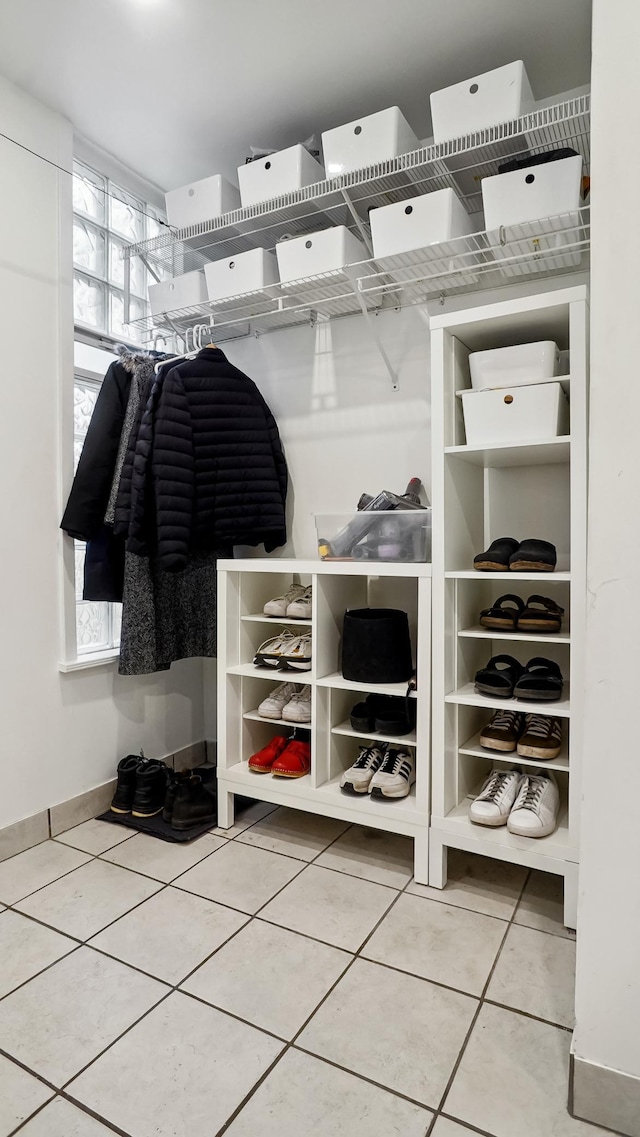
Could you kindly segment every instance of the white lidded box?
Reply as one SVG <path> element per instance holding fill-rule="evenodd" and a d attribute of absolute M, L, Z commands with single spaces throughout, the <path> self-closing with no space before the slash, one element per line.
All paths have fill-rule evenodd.
<path fill-rule="evenodd" d="M 180 229 L 211 220 L 227 212 L 237 209 L 240 205 L 239 190 L 221 175 L 213 175 L 203 179 L 168 192 L 165 195 L 167 217 L 169 225 Z"/>
<path fill-rule="evenodd" d="M 433 93 L 430 98 L 434 139 L 436 143 L 463 136 L 519 117 L 533 108 L 534 100 L 524 63 L 516 61 Z"/>
<path fill-rule="evenodd" d="M 255 248 L 229 258 L 220 260 L 207 264 L 204 269 L 209 301 L 218 301 L 234 296 L 261 290 L 277 284 L 279 278 L 276 256 L 262 248 Z"/>
<path fill-rule="evenodd" d="M 326 176 L 330 178 L 392 159 L 418 147 L 420 142 L 398 107 L 392 107 L 322 133 L 322 139 Z"/>
<path fill-rule="evenodd" d="M 276 248 L 281 283 L 295 282 L 305 278 L 338 271 L 347 265 L 353 264 L 367 259 L 367 251 L 363 243 L 358 239 L 344 226 L 337 226 L 311 234 L 279 242 Z"/>
<path fill-rule="evenodd" d="M 470 218 L 464 207 L 450 187 L 375 209 L 369 215 L 375 257 L 385 257 L 416 250 L 432 244 L 446 241 L 472 232 Z"/>
<path fill-rule="evenodd" d="M 469 360 L 472 389 L 478 391 L 527 384 L 533 384 L 561 373 L 561 360 L 559 348 L 553 341 L 538 341 L 536 342 L 470 353 Z"/>
<path fill-rule="evenodd" d="M 293 192 L 303 187 L 323 180 L 325 175 L 322 165 L 301 145 L 295 145 L 286 149 L 255 160 L 238 168 L 238 179 L 243 207 L 251 206 L 276 197 Z"/>
<path fill-rule="evenodd" d="M 462 394 L 463 410 L 467 445 L 474 446 L 520 443 L 530 441 L 540 441 L 569 434 L 569 408 L 567 399 L 560 383 L 545 383 L 536 385 L 481 391 L 467 391 Z"/>
<path fill-rule="evenodd" d="M 149 286 L 148 290 L 149 300 L 152 315 L 157 315 L 201 304 L 207 302 L 207 292 L 204 271 L 196 270 L 176 277 L 172 279 Z"/>

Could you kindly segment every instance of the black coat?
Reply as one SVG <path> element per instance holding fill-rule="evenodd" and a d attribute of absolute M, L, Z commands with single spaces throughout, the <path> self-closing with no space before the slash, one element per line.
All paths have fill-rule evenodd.
<path fill-rule="evenodd" d="M 231 365 L 219 348 L 205 348 L 194 358 L 163 369 L 157 377 L 139 427 L 132 464 L 130 452 L 122 474 L 116 518 L 117 531 L 127 524 L 121 501 L 130 495 L 127 550 L 140 555 L 156 553 L 161 569 L 178 572 L 188 564 L 190 554 L 236 544 L 255 545 L 264 542 L 267 552 L 286 542 L 285 506 L 287 486 L 287 469 L 276 423 L 266 402 L 251 379 Z"/>

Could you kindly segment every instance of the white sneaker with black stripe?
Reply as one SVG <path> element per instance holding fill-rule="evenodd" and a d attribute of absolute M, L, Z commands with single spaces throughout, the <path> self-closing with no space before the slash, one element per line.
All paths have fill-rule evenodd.
<path fill-rule="evenodd" d="M 411 787 L 415 780 L 415 760 L 412 752 L 408 750 L 399 748 L 389 748 L 382 764 L 370 783 L 371 798 L 401 798 L 408 795 Z"/>
<path fill-rule="evenodd" d="M 343 773 L 340 780 L 340 788 L 344 793 L 353 794 L 366 794 L 369 790 L 371 781 L 382 765 L 387 749 L 386 744 L 382 743 L 377 745 L 367 746 L 360 746 L 358 757 L 352 766 Z"/>

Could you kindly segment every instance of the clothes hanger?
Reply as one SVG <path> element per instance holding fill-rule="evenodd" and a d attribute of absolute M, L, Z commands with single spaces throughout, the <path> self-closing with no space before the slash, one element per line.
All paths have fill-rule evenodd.
<path fill-rule="evenodd" d="M 186 359 L 192 359 L 205 347 L 215 348 L 218 346 L 214 343 L 210 343 L 203 346 L 202 341 L 203 334 L 210 332 L 209 326 L 205 324 L 197 324 L 190 328 L 184 330 L 185 352 L 179 355 L 158 362 L 154 369 L 157 376 L 160 367 Z M 189 338 L 191 332 L 193 347 L 189 351 Z"/>

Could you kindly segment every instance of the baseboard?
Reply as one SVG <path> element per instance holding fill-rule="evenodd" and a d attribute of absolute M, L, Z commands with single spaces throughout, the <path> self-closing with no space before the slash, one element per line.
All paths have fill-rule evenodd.
<path fill-rule="evenodd" d="M 640 1078 L 590 1062 L 573 1054 L 571 1060 L 569 1111 L 573 1117 L 610 1130 L 625 1137 L 640 1137 Z"/>

